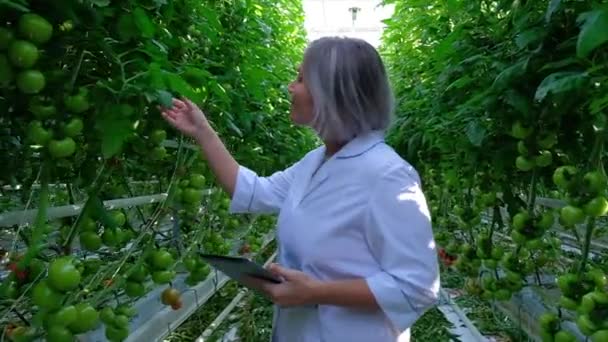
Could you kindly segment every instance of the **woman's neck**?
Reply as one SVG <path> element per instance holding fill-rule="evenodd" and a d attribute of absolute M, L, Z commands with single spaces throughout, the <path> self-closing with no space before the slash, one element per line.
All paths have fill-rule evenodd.
<path fill-rule="evenodd" d="M 342 148 L 345 144 L 346 143 L 326 142 L 325 143 L 325 153 L 327 158 L 331 157 L 332 156 Z"/>

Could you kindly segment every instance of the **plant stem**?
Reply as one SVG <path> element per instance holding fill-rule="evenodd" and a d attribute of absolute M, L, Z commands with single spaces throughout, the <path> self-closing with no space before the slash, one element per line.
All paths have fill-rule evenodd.
<path fill-rule="evenodd" d="M 586 233 L 582 253 L 582 258 L 580 266 L 578 272 L 579 278 L 585 270 L 586 264 L 588 260 L 590 248 L 591 241 L 593 233 L 595 226 L 595 218 L 591 216 L 588 220 L 586 228 Z"/>
<path fill-rule="evenodd" d="M 537 177 L 538 169 L 535 167 L 533 170 L 531 182 L 529 190 L 528 201 L 528 206 L 527 210 L 528 210 L 531 216 L 532 216 L 535 204 L 536 197 Z"/>

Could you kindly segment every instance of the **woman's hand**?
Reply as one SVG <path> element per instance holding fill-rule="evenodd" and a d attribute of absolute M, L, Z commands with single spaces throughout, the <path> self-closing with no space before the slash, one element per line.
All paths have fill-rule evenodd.
<path fill-rule="evenodd" d="M 250 279 L 244 282 L 248 285 L 266 294 L 272 302 L 280 306 L 297 306 L 314 305 L 316 293 L 321 283 L 302 272 L 295 270 L 285 268 L 276 264 L 271 264 L 268 269 L 283 279 L 283 283 L 276 284 L 261 280 Z"/>
<path fill-rule="evenodd" d="M 313 278 L 302 272 L 295 270 L 282 267 L 277 264 L 271 264 L 268 269 L 285 280 L 279 284 L 272 283 L 262 280 L 250 278 L 243 281 L 247 287 L 256 289 L 266 294 L 275 304 L 286 307 L 293 306 L 324 305 L 329 305 L 349 307 L 365 310 L 376 311 L 380 309 L 375 297 L 367 284 L 366 279 L 361 278 L 327 281 L 320 281 Z"/>
<path fill-rule="evenodd" d="M 199 107 L 188 99 L 178 100 L 180 99 L 173 99 L 173 106 L 170 108 L 161 109 L 162 116 L 174 127 L 186 135 L 196 139 L 210 126 L 205 116 Z"/>

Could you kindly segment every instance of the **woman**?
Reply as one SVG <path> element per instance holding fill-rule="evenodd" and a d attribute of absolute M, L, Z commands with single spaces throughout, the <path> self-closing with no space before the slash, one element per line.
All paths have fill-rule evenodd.
<path fill-rule="evenodd" d="M 310 152 L 293 165 L 268 177 L 262 177 L 234 160 L 197 106 L 188 100 L 174 100 L 174 106 L 162 112 L 163 117 L 176 128 L 195 139 L 202 149 L 219 182 L 232 198 L 230 211 L 234 213 L 278 213 L 277 239 L 279 246 L 278 263 L 269 268 L 285 280 L 282 284 L 256 283 L 251 285 L 264 292 L 275 304 L 273 342 L 381 342 L 408 341 L 410 328 L 423 312 L 436 303 L 439 287 L 438 265 L 429 212 L 416 170 L 391 149 L 383 140 L 383 133 L 389 125 L 393 106 L 392 96 L 384 66 L 376 50 L 365 41 L 349 38 L 322 38 L 311 43 L 305 53 L 297 80 L 288 86 L 292 97 L 291 118 L 296 124 L 312 127 L 325 144 Z"/>

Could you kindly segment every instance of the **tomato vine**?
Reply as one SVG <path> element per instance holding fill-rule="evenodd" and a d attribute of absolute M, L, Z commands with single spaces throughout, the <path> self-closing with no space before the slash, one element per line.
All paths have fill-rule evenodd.
<path fill-rule="evenodd" d="M 33 225 L 14 223 L 0 229 L 1 234 L 12 237 L 15 243 L 7 248 L 5 262 L 9 265 L 0 284 L 0 312 L 3 334 L 13 340 L 29 341 L 41 336 L 50 341 L 66 341 L 101 328 L 109 341 L 123 341 L 130 333 L 129 323 L 138 314 L 132 305 L 156 287 L 167 287 L 161 302 L 179 311 L 182 306 L 173 285 L 180 280 L 192 287 L 206 279 L 211 268 L 196 255 L 198 251 L 229 253 L 236 251 L 256 252 L 262 245 L 262 237 L 273 225 L 270 217 L 228 217 L 228 198 L 213 186 L 214 178 L 194 144 L 166 127 L 156 107 L 168 105 L 173 96 L 187 96 L 204 109 L 211 122 L 238 161 L 264 174 L 286 167 L 318 143 L 310 132 L 296 128 L 289 122 L 286 86 L 296 75 L 296 67 L 305 46 L 302 8 L 298 1 L 240 0 L 199 1 L 132 0 L 117 2 L 104 0 L 0 0 L 0 161 L 8 171 L 0 174 L 0 197 L 6 209 L 35 209 L 38 214 Z M 107 201 L 133 199 L 149 195 L 149 204 L 123 208 L 108 207 Z M 56 206 L 80 206 L 76 216 L 57 214 Z"/>
<path fill-rule="evenodd" d="M 443 260 L 467 276 L 467 289 L 491 301 L 508 301 L 525 286 L 548 287 L 541 280 L 541 274 L 554 276 L 562 295 L 560 300 L 548 303 L 548 313 L 538 318 L 543 341 L 573 341 L 575 336 L 561 323 L 574 320 L 582 334 L 600 342 L 608 334 L 606 316 L 608 293 L 605 260 L 591 257 L 592 240 L 606 241 L 605 229 L 608 210 L 604 152 L 608 85 L 608 4 L 604 1 L 432 1 L 404 0 L 385 2 L 395 4 L 395 15 L 388 20 L 382 47 L 399 101 L 397 125 L 391 130 L 390 141 L 420 172 L 427 192 Z M 574 236 L 579 254 L 569 261 L 561 247 L 564 234 Z M 562 200 L 555 209 L 547 205 L 546 197 Z"/>

